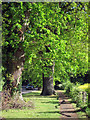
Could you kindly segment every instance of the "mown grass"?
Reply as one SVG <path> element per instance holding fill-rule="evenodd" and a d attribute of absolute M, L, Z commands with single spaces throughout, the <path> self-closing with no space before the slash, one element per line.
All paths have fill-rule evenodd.
<path fill-rule="evenodd" d="M 23 97 L 26 102 L 31 101 L 33 102 L 34 106 L 34 108 L 27 109 L 27 108 L 21 110 L 19 109 L 10 109 L 6 111 L 7 110 L 2 111 L 2 117 L 7 118 L 60 118 L 59 110 L 59 106 L 58 108 L 54 107 L 59 105 L 58 104 L 59 100 L 57 100 L 57 96 L 56 95 L 52 96 L 40 96 L 41 91 L 36 91 L 38 92 L 33 92 L 26 94 L 23 95 Z"/>

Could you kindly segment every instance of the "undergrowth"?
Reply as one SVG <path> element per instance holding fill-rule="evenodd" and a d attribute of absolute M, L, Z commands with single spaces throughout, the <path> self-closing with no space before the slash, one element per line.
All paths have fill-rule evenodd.
<path fill-rule="evenodd" d="M 4 91 L 3 90 L 1 99 L 2 103 L 2 110 L 15 109 L 19 109 L 30 108 L 34 108 L 34 103 L 31 101 L 26 102 L 22 99 L 20 98 L 19 94 L 15 95 L 16 96 L 11 97 L 8 91 Z"/>

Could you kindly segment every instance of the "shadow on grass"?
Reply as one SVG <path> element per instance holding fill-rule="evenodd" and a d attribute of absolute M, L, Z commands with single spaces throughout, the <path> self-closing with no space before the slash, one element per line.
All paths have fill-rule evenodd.
<path fill-rule="evenodd" d="M 47 96 L 50 98 L 57 98 L 58 96 L 59 95 L 56 95 L 52 96 Z"/>
<path fill-rule="evenodd" d="M 78 110 L 73 110 L 69 111 L 71 110 L 67 111 L 68 110 L 60 112 L 60 114 L 65 113 L 74 113 L 81 112 L 85 112 L 85 108 L 82 108 Z M 65 107 L 65 109 L 66 109 L 66 108 Z"/>
<path fill-rule="evenodd" d="M 60 112 L 58 111 L 48 111 L 46 112 L 37 112 L 40 113 L 56 113 L 60 114 Z"/>
<path fill-rule="evenodd" d="M 68 117 L 72 117 L 69 115 L 67 115 L 63 113 L 59 113 L 62 115 Z"/>
<path fill-rule="evenodd" d="M 31 97 L 29 96 L 34 97 L 39 97 L 41 95 L 23 95 L 23 97 Z"/>
<path fill-rule="evenodd" d="M 75 103 L 77 102 L 67 101 L 63 102 L 65 103 L 59 103 L 62 104 L 68 104 Z"/>
<path fill-rule="evenodd" d="M 38 97 L 43 98 L 41 97 L 48 98 L 57 98 L 57 95 L 52 96 L 50 95 L 51 96 L 46 95 L 48 96 L 39 95 L 42 93 L 35 92 L 31 92 L 29 93 L 23 94 L 23 97 L 31 97 L 29 96 L 34 97 Z"/>
<path fill-rule="evenodd" d="M 47 102 L 41 102 L 43 103 L 47 103 L 58 104 L 60 102 L 56 101 L 49 101 Z"/>

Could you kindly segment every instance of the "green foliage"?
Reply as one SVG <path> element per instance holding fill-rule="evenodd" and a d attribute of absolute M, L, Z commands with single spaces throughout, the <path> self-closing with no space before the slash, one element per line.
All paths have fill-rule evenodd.
<path fill-rule="evenodd" d="M 22 74 L 22 83 L 24 80 L 24 84 L 26 81 L 28 85 L 28 82 L 35 87 L 38 86 L 38 87 L 42 86 L 42 81 L 43 83 L 42 78 L 42 74 L 40 74 L 40 71 L 38 70 L 40 70 L 37 66 L 37 65 L 34 66 L 33 64 L 25 63 L 24 68 L 24 70 Z M 39 71 L 39 72 L 38 73 L 38 71 Z"/>
<path fill-rule="evenodd" d="M 67 95 L 68 94 L 69 95 L 74 85 L 74 84 L 69 81 L 66 81 L 66 82 L 62 84 L 64 89 L 65 89 Z"/>
<path fill-rule="evenodd" d="M 88 116 L 89 118 L 90 116 L 90 108 L 88 106 L 86 109 L 86 113 Z"/>
<path fill-rule="evenodd" d="M 44 67 L 47 66 L 52 66 L 53 62 L 55 62 L 55 68 L 54 77 L 58 77 L 59 76 L 61 81 L 65 81 L 69 79 L 71 76 L 74 77 L 78 75 L 76 74 L 80 74 L 84 75 L 88 70 L 88 38 L 87 34 L 88 30 L 88 25 L 87 21 L 88 19 L 88 15 L 87 11 L 88 3 L 84 3 L 80 2 L 80 3 L 71 2 L 70 5 L 66 1 L 66 3 L 62 2 L 60 5 L 58 2 L 54 3 L 50 2 L 45 2 L 43 3 L 39 2 L 35 3 L 25 2 L 24 3 L 20 2 L 12 3 L 14 2 L 11 2 L 7 3 L 3 3 L 2 5 L 3 17 L 3 38 L 2 42 L 3 48 L 3 65 L 5 68 L 5 61 L 6 63 L 8 57 L 11 59 L 16 50 L 22 45 L 23 48 L 25 53 L 26 61 L 25 65 L 27 69 L 27 71 L 23 73 L 24 79 L 31 79 L 36 81 L 37 80 L 41 81 L 42 77 L 41 77 L 43 72 L 47 77 L 53 73 L 49 67 Z M 22 34 L 24 35 L 24 41 L 19 38 L 23 35 Z M 63 8 L 67 6 L 67 10 Z M 25 30 L 23 28 L 23 24 L 27 26 L 24 26 Z M 13 50 L 9 51 L 10 47 Z"/>

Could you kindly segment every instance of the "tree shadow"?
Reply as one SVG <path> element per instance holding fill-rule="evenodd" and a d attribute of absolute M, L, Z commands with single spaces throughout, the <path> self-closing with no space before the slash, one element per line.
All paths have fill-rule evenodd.
<path fill-rule="evenodd" d="M 43 103 L 47 103 L 58 104 L 60 102 L 56 101 L 49 101 L 47 102 L 41 102 Z"/>
<path fill-rule="evenodd" d="M 57 98 L 57 95 L 53 96 L 49 95 L 45 96 L 41 95 L 41 93 L 33 92 L 30 93 L 22 94 L 24 98 L 25 97 L 31 97 L 29 96 L 34 97 L 38 97 L 43 98 L 41 97 L 48 98 Z"/>
<path fill-rule="evenodd" d="M 76 103 L 76 101 L 70 101 L 70 103 Z"/>
<path fill-rule="evenodd" d="M 82 107 L 84 108 L 81 108 L 77 110 L 74 111 L 76 112 L 81 112 L 81 111 L 86 113 L 86 107 Z"/>
<path fill-rule="evenodd" d="M 67 115 L 63 113 L 59 113 L 62 115 L 68 117 L 72 117 L 69 115 Z"/>
<path fill-rule="evenodd" d="M 59 95 L 59 98 L 64 99 L 68 99 L 68 97 L 62 96 L 60 97 Z"/>
<path fill-rule="evenodd" d="M 58 111 L 47 111 L 45 112 L 37 112 L 40 113 L 56 113 L 60 114 L 60 112 Z"/>
<path fill-rule="evenodd" d="M 29 96 L 33 97 L 37 97 L 41 95 L 23 95 L 23 97 L 31 97 Z"/>
<path fill-rule="evenodd" d="M 68 110 L 60 112 L 60 114 L 63 114 L 63 113 L 77 113 L 77 112 L 85 112 L 85 108 L 81 108 L 77 110 L 74 110 L 73 111 L 71 110 L 71 111 L 68 111 Z M 70 108 L 67 108 L 67 109 L 70 109 Z M 71 109 L 73 109 L 71 108 Z M 66 109 L 66 108 L 65 108 Z"/>
<path fill-rule="evenodd" d="M 71 108 L 62 108 L 65 109 L 73 109 Z"/>

